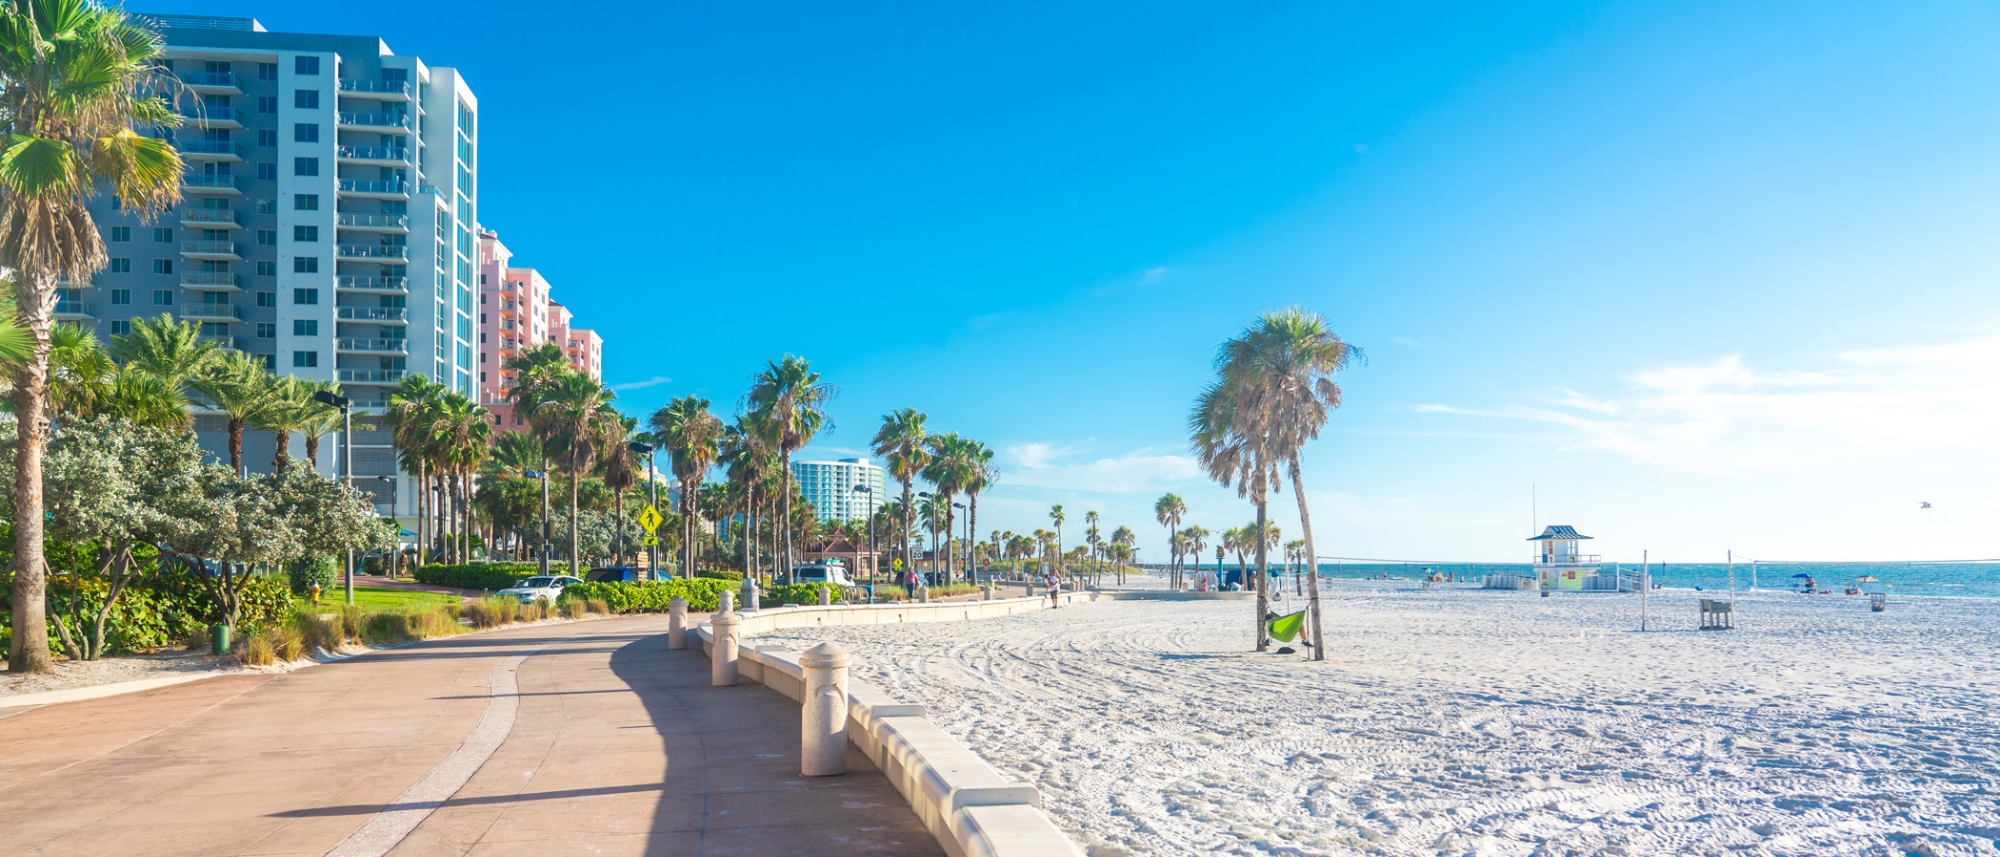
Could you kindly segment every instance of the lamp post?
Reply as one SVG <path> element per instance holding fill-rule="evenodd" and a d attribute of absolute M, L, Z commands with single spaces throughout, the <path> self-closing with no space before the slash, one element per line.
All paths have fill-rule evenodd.
<path fill-rule="evenodd" d="M 538 471 L 528 470 L 523 472 L 524 478 L 540 478 L 542 493 L 542 516 L 541 539 L 538 549 L 539 573 L 547 576 L 549 563 L 548 554 L 550 543 L 548 477 L 547 471 Z"/>
<path fill-rule="evenodd" d="M 972 559 L 971 523 L 969 515 L 965 518 L 965 535 L 966 569 L 968 577 L 968 582 L 973 582 L 974 576 L 974 571 Z M 954 508 L 962 510 L 966 508 L 965 504 L 955 502 L 951 504 Z"/>
<path fill-rule="evenodd" d="M 874 503 L 874 492 L 871 486 L 865 485 L 854 485 L 852 491 L 867 494 L 869 510 L 866 519 L 866 523 L 870 562 L 870 575 L 871 579 L 878 573 L 878 564 L 875 551 L 875 538 L 873 528 L 873 522 L 875 510 Z"/>
<path fill-rule="evenodd" d="M 647 462 L 647 477 L 649 496 L 649 506 L 657 507 L 657 482 L 653 456 L 655 447 L 651 444 L 636 441 L 628 442 L 628 448 L 635 453 L 646 456 Z M 647 535 L 653 537 L 653 544 L 647 546 L 649 562 L 648 574 L 654 579 L 658 579 L 658 550 L 656 533 L 649 531 Z"/>
<path fill-rule="evenodd" d="M 395 498 L 392 492 L 390 503 L 391 511 L 389 518 L 398 530 L 395 547 L 391 551 L 390 555 L 385 558 L 384 565 L 388 578 L 395 579 L 400 557 L 400 538 L 401 528 L 400 523 L 395 514 Z M 398 478 L 393 475 L 380 475 L 375 478 L 384 483 L 391 492 L 398 486 Z"/>
<path fill-rule="evenodd" d="M 349 489 L 353 489 L 350 398 L 322 390 L 314 393 L 315 402 L 338 408 L 343 418 L 343 440 L 340 455 L 345 484 Z M 351 606 L 354 602 L 353 574 L 354 570 L 354 553 L 352 549 L 346 552 L 345 584 L 345 603 Z"/>
<path fill-rule="evenodd" d="M 925 530 L 930 534 L 933 558 L 931 572 L 936 573 L 937 560 L 940 554 L 937 544 L 937 533 L 935 525 L 935 514 L 924 521 Z M 936 499 L 932 493 L 919 491 L 916 496 L 927 499 Z"/>

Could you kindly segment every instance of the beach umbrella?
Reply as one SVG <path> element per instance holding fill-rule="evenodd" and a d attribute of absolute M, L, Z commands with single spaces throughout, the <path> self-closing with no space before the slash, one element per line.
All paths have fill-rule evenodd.
<path fill-rule="evenodd" d="M 1860 577 L 1856 578 L 1857 582 L 1879 582 L 1877 577 L 1864 575 Z"/>
<path fill-rule="evenodd" d="M 1812 576 L 1807 573 L 1798 573 L 1791 576 L 1795 579 L 1802 578 L 1809 578 Z"/>

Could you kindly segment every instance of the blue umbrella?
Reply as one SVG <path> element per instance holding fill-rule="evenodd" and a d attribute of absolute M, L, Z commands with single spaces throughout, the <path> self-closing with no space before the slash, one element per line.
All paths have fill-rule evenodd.
<path fill-rule="evenodd" d="M 1798 573 L 1791 576 L 1794 578 L 1810 578 L 1812 575 L 1805 573 Z"/>

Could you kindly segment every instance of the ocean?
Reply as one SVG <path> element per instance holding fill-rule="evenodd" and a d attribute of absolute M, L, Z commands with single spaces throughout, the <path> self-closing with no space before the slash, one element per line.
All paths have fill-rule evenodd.
<path fill-rule="evenodd" d="M 1876 581 L 1855 584 L 1868 593 L 1881 592 L 1897 595 L 1950 596 L 2000 598 L 2000 562 L 1952 563 L 1807 563 L 1740 562 L 1734 566 L 1735 586 L 1740 590 L 1752 589 L 1786 591 L 1800 581 L 1794 575 L 1810 574 L 1818 587 L 1840 591 L 1861 577 L 1875 577 Z M 1322 577 L 1365 579 L 1382 575 L 1416 580 L 1433 573 L 1477 578 L 1495 572 L 1529 573 L 1533 567 L 1525 563 L 1324 563 L 1319 567 Z M 1708 590 L 1728 590 L 1730 567 L 1721 563 L 1654 563 L 1650 564 L 1654 582 L 1664 587 Z M 1615 563 L 1621 570 L 1638 571 L 1639 563 Z"/>

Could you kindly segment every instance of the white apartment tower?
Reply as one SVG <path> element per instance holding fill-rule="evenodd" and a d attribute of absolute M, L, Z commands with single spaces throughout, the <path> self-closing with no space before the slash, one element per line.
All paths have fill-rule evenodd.
<path fill-rule="evenodd" d="M 844 521 L 871 517 L 880 506 L 888 501 L 886 471 L 865 458 L 851 458 L 834 461 L 793 461 L 792 468 L 796 483 L 804 499 L 813 505 L 817 519 L 824 521 Z M 865 486 L 869 491 L 855 491 L 856 486 Z"/>
<path fill-rule="evenodd" d="M 166 314 L 203 323 L 204 333 L 224 348 L 256 354 L 277 372 L 339 382 L 360 413 L 381 411 L 389 388 L 407 374 L 422 374 L 468 395 L 475 395 L 478 101 L 457 70 L 394 54 L 380 38 L 267 32 L 255 19 L 143 14 L 158 25 L 165 41 L 165 67 L 184 84 L 183 126 L 170 132 L 187 164 L 180 207 L 148 224 L 119 211 L 108 194 L 92 205 L 113 262 L 90 283 L 65 291 L 61 319 L 94 327 L 102 338 L 129 330 L 132 319 Z M 356 431 L 356 487 L 376 493 L 380 510 L 413 515 L 414 495 L 393 490 L 400 475 L 385 433 Z M 251 438 L 245 463 L 267 468 L 272 440 Z M 202 430 L 205 447 L 221 449 L 221 435 Z M 196 428 L 220 430 L 217 420 L 203 419 Z M 332 473 L 334 456 L 322 455 L 320 467 Z"/>

